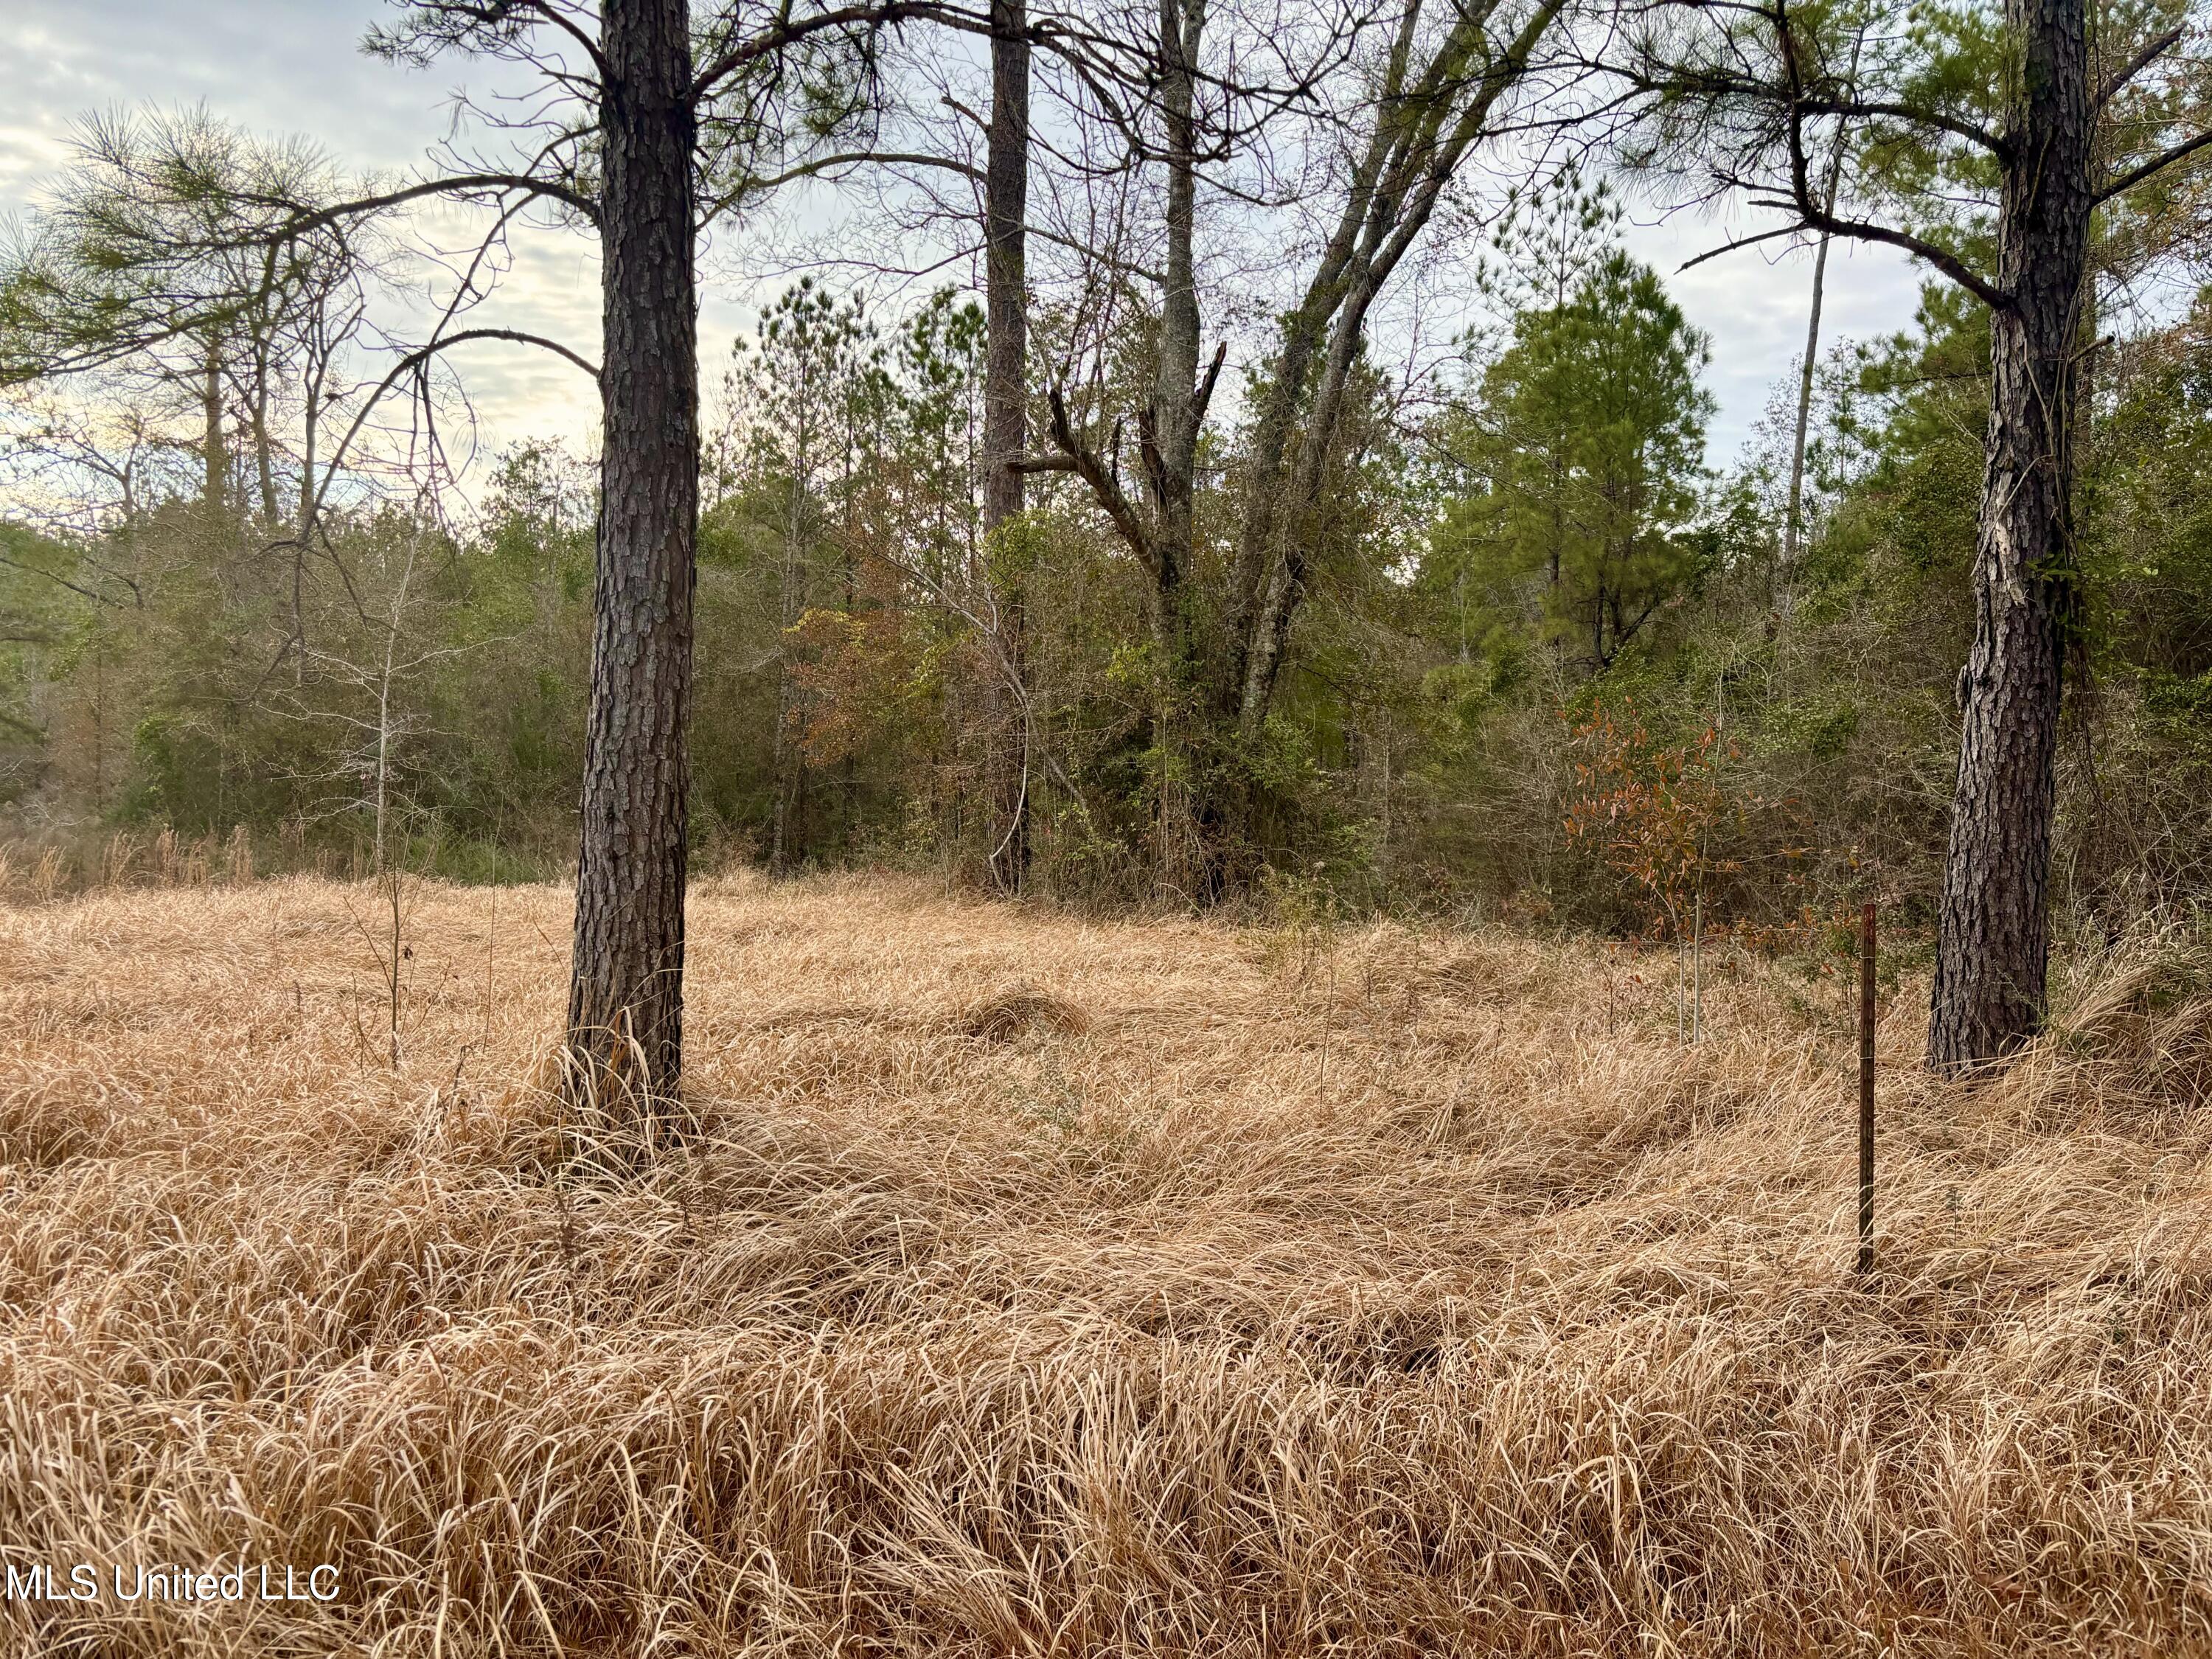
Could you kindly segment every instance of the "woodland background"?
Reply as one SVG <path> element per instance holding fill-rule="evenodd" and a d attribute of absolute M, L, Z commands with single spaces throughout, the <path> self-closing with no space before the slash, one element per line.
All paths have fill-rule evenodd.
<path fill-rule="evenodd" d="M 1013 522 L 984 534 L 981 286 L 897 272 L 880 251 L 962 210 L 879 157 L 963 70 L 875 47 L 865 65 L 824 68 L 729 193 L 763 270 L 819 246 L 819 228 L 775 212 L 775 186 L 829 180 L 874 250 L 788 283 L 744 338 L 707 343 L 690 835 L 698 866 L 890 866 L 988 885 L 1004 838 L 991 802 L 994 744 L 1007 718 L 988 647 L 1000 594 L 1021 592 L 1029 716 L 1024 892 L 1085 906 L 1266 899 L 1305 909 L 1425 908 L 1678 938 L 1686 927 L 1786 944 L 1872 897 L 1910 932 L 1930 923 L 1955 763 L 1989 369 L 1986 313 L 1937 284 L 1888 338 L 1823 344 L 1808 382 L 1802 507 L 1790 507 L 1798 366 L 1777 363 L 1770 415 L 1744 453 L 1712 456 L 1702 376 L 1714 350 L 1621 244 L 1622 203 L 1663 195 L 1650 151 L 1626 127 L 1530 141 L 1459 178 L 1421 252 L 1423 280 L 1471 299 L 1441 324 L 1413 305 L 1361 344 L 1304 546 L 1304 591 L 1265 719 L 1241 726 L 1181 697 L 1147 571 L 1078 478 L 1039 471 Z M 6 519 L 0 538 L 0 823 L 47 887 L 167 871 L 402 866 L 471 881 L 545 878 L 574 861 L 590 647 L 596 459 L 560 442 L 517 442 L 465 465 L 465 377 L 413 353 L 380 307 L 441 265 L 400 209 L 270 258 L 179 252 L 149 289 L 137 251 L 264 199 L 337 199 L 351 188 L 307 142 L 257 137 L 199 111 L 90 120 L 76 161 L 9 249 Z M 2191 910 L 2212 878 L 2212 374 L 2197 173 L 2185 163 L 2148 204 L 2099 219 L 2096 345 L 2078 440 L 2081 611 L 2071 649 L 2053 886 L 2061 933 Z M 1101 450 L 1156 369 L 1162 327 L 1146 157 L 1107 165 L 1073 99 L 1052 118 L 1085 162 L 1036 160 L 1028 427 L 1042 435 L 1060 392 Z M 1242 351 L 1196 442 L 1186 647 L 1202 658 L 1224 637 L 1267 385 L 1280 360 Z M 1215 157 L 1210 304 L 1263 318 L 1272 291 L 1254 255 L 1294 194 L 1284 159 L 1296 110 L 1255 137 L 1225 116 Z M 1989 224 L 1891 157 L 1894 198 L 1968 247 Z M 1194 809 L 1224 777 L 1244 808 L 1226 824 Z M 1959 14 L 1944 61 L 1970 75 L 1977 39 Z M 495 286 L 470 265 L 449 319 Z"/>

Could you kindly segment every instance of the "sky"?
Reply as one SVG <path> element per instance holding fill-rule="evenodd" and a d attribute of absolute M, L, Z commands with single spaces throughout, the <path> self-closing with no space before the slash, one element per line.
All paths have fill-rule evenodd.
<path fill-rule="evenodd" d="M 71 125 L 89 112 L 196 105 L 265 136 L 306 135 L 350 168 L 403 173 L 450 131 L 454 92 L 484 83 L 482 66 L 453 63 L 418 71 L 371 59 L 358 50 L 367 24 L 388 11 L 382 0 L 0 0 L 9 50 L 0 57 L 0 215 L 27 212 L 65 158 Z M 1630 248 L 1667 275 L 1671 292 L 1713 344 L 1707 383 L 1719 406 L 1711 433 L 1711 459 L 1723 464 L 1737 453 L 1802 349 L 1812 264 L 1808 252 L 1742 251 L 1674 275 L 1681 262 L 1728 239 L 1729 221 L 1664 216 L 1632 201 Z M 596 417 L 589 384 L 556 357 L 524 348 L 482 346 L 459 365 L 489 447 L 537 435 L 586 441 Z M 473 320 L 557 336 L 596 357 L 597 261 L 582 239 L 546 234 L 528 239 L 495 300 Z M 1910 323 L 1920 281 L 1905 260 L 1889 250 L 1837 245 L 1831 254 L 1823 343 L 1888 333 Z M 702 297 L 702 338 L 712 346 L 745 326 L 755 299 L 750 292 L 712 280 Z"/>

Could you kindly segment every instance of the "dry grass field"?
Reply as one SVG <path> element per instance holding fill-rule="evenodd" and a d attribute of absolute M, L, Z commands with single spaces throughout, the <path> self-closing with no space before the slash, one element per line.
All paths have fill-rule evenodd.
<path fill-rule="evenodd" d="M 702 1139 L 628 1182 L 576 1175 L 539 1064 L 563 998 L 565 895 L 426 887 L 412 901 L 396 1068 L 386 991 L 355 915 L 375 927 L 375 890 L 293 879 L 198 890 L 123 890 L 0 910 L 0 1539 L 7 1564 L 338 1565 L 335 1601 L 0 1602 L 9 1655 L 2178 1654 L 2212 1650 L 2212 975 L 2185 945 L 2145 942 L 2069 981 L 2059 1030 L 1997 1082 L 1939 1089 L 1914 1073 L 1925 990 L 1907 981 L 1884 1025 L 1882 1274 L 1851 1279 L 1853 1060 L 1832 997 L 1820 1024 L 1759 969 L 1723 975 L 1702 1046 L 1676 1045 L 1671 997 L 1589 947 L 1377 926 L 1325 939 L 1201 923 L 1094 923 L 858 880 L 711 883 L 695 896 L 689 1087 Z"/>

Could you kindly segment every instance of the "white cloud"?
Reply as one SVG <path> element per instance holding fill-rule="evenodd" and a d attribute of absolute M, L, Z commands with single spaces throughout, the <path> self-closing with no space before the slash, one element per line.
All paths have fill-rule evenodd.
<path fill-rule="evenodd" d="M 22 211 L 63 157 L 71 122 L 94 109 L 204 102 L 214 113 L 268 134 L 305 134 L 349 167 L 393 173 L 411 167 L 449 131 L 453 83 L 482 67 L 456 64 L 420 72 L 368 58 L 357 48 L 366 27 L 390 10 L 377 0 L 72 0 L 16 25 L 0 75 L 0 210 Z M 1682 261 L 1726 240 L 1726 224 L 1681 218 L 1632 227 L 1631 248 L 1662 270 L 1691 319 L 1713 337 L 1711 384 L 1720 404 L 1712 449 L 1722 459 L 1739 447 L 1802 348 L 1811 263 L 1808 253 L 1744 250 L 1674 276 Z M 593 397 L 573 368 L 548 354 L 489 343 L 471 349 L 462 369 L 489 443 L 532 435 L 587 438 L 597 419 Z M 518 258 L 501 292 L 475 319 L 565 338 L 593 357 L 599 301 L 596 253 L 580 238 L 534 232 L 517 238 Z M 1832 256 L 1826 340 L 1889 331 L 1909 321 L 1919 279 L 1903 258 L 1885 250 L 1838 246 Z M 728 339 L 751 310 L 750 295 L 708 289 L 702 296 L 703 379 L 712 384 Z"/>

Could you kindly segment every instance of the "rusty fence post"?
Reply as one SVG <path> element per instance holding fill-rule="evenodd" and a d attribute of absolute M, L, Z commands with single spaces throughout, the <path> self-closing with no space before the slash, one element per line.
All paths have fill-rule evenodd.
<path fill-rule="evenodd" d="M 1863 907 L 1860 946 L 1859 1026 L 1858 1195 L 1856 1272 L 1863 1276 L 1871 1272 L 1874 1262 L 1875 981 L 1875 905 L 1869 902 Z"/>

